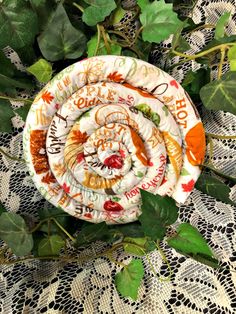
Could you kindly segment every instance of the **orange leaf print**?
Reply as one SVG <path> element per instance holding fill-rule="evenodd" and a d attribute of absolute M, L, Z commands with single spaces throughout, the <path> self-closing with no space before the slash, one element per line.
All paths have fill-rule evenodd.
<path fill-rule="evenodd" d="M 124 81 L 124 80 L 121 73 L 120 75 L 116 70 L 115 72 L 111 73 L 107 76 L 108 79 L 115 82 L 119 82 Z"/>
<path fill-rule="evenodd" d="M 79 130 L 74 130 L 76 131 L 72 131 L 72 136 L 71 134 L 70 138 L 73 142 L 80 143 L 85 143 L 87 140 L 89 136 L 88 135 L 86 132 L 82 132 Z"/>
<path fill-rule="evenodd" d="M 137 157 L 142 163 L 145 166 L 149 166 L 149 162 L 145 148 L 144 144 L 140 137 L 137 134 L 132 128 L 130 128 L 131 136 L 133 143 L 136 149 L 136 153 L 135 153 Z"/>
<path fill-rule="evenodd" d="M 59 177 L 63 176 L 66 171 L 66 169 L 64 165 L 62 164 L 53 164 L 53 169 L 56 174 L 56 176 L 60 176 Z"/>
<path fill-rule="evenodd" d="M 192 191 L 194 187 L 195 182 L 193 179 L 191 180 L 187 183 L 186 184 L 182 184 L 183 192 L 191 192 Z"/>
<path fill-rule="evenodd" d="M 205 154 L 206 145 L 204 127 L 203 129 L 203 125 L 200 121 L 199 123 L 189 130 L 185 137 L 186 143 L 187 144 L 186 153 L 188 160 L 191 164 L 195 166 L 200 165 L 203 163 Z"/>
<path fill-rule="evenodd" d="M 56 181 L 56 180 L 52 173 L 50 172 L 49 172 L 44 176 L 42 177 L 41 182 L 46 183 L 46 184 L 55 183 Z"/>
<path fill-rule="evenodd" d="M 48 104 L 52 103 L 50 102 L 54 99 L 54 95 L 53 97 L 50 92 L 46 91 L 41 95 L 41 96 L 44 102 L 46 102 Z"/>

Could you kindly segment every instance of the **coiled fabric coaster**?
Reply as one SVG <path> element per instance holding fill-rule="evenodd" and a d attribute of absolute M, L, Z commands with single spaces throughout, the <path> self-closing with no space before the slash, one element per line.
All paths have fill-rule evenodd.
<path fill-rule="evenodd" d="M 205 152 L 205 136 L 203 126 L 197 111 L 186 92 L 173 78 L 158 68 L 144 61 L 128 57 L 116 56 L 100 56 L 83 60 L 68 67 L 54 77 L 35 98 L 27 118 L 24 133 L 24 145 L 25 157 L 34 182 L 40 191 L 52 204 L 81 219 L 96 223 L 103 221 L 110 223 L 126 223 L 136 220 L 140 213 L 141 198 L 140 189 L 156 194 L 170 196 L 179 203 L 184 203 L 192 190 L 199 175 Z"/>

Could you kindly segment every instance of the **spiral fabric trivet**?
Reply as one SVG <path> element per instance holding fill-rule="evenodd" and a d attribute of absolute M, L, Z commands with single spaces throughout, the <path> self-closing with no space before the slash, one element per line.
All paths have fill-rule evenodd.
<path fill-rule="evenodd" d="M 91 222 L 124 223 L 135 221 L 140 214 L 140 188 L 154 194 L 169 195 L 179 203 L 184 203 L 192 189 L 200 173 L 199 165 L 203 162 L 205 151 L 205 139 L 204 130 L 199 116 L 193 104 L 181 86 L 169 75 L 151 64 L 133 58 L 117 56 L 100 56 L 83 60 L 68 67 L 54 77 L 36 97 L 28 115 L 24 132 L 24 145 L 25 157 L 34 182 L 42 194 L 54 205 L 77 217 Z"/>

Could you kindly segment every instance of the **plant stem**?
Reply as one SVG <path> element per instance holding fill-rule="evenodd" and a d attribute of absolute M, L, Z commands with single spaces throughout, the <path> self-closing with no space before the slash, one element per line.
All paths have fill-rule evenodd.
<path fill-rule="evenodd" d="M 211 48 L 205 51 L 203 51 L 197 54 L 191 55 L 186 54 L 179 52 L 175 50 L 171 50 L 171 52 L 178 56 L 182 57 L 188 60 L 193 60 L 202 57 L 211 53 L 212 52 L 219 50 L 224 50 L 228 49 L 228 47 L 236 45 L 235 43 L 229 43 L 225 44 L 221 44 L 217 46 Z"/>
<path fill-rule="evenodd" d="M 11 155 L 4 151 L 4 150 L 0 148 L 0 153 L 1 153 L 7 157 L 8 158 L 12 160 L 25 163 L 25 160 L 23 159 L 18 158 Z"/>
<path fill-rule="evenodd" d="M 219 80 L 221 78 L 222 74 L 223 63 L 225 58 L 225 49 L 223 48 L 221 48 L 221 57 L 218 69 L 217 79 Z"/>
<path fill-rule="evenodd" d="M 169 281 L 171 278 L 171 276 L 173 272 L 169 262 L 166 257 L 163 251 L 160 246 L 160 241 L 156 242 L 155 244 L 161 256 L 162 260 L 166 263 L 169 270 L 170 274 L 168 277 L 163 280 L 164 279 L 160 278 L 161 281 Z"/>
<path fill-rule="evenodd" d="M 57 226 L 70 238 L 72 242 L 75 242 L 76 240 L 71 234 L 70 235 L 66 229 L 65 231 L 65 229 L 55 218 L 51 218 L 52 222 L 53 220 Z"/>
<path fill-rule="evenodd" d="M 210 137 L 212 137 L 218 139 L 236 139 L 236 135 L 231 135 L 233 136 L 227 135 L 218 135 L 211 133 L 206 132 L 206 135 Z"/>
<path fill-rule="evenodd" d="M 105 46 L 108 54 L 112 53 L 111 52 L 111 49 L 107 39 L 104 27 L 101 25 L 100 24 L 100 29 L 102 34 Z"/>
<path fill-rule="evenodd" d="M 101 33 L 99 24 L 97 24 L 97 42 L 95 50 L 93 55 L 96 56 L 98 52 L 99 47 L 101 38 Z"/>
<path fill-rule="evenodd" d="M 0 99 L 3 99 L 11 101 L 16 101 L 25 102 L 27 103 L 32 104 L 33 100 L 34 99 L 28 99 L 18 98 L 14 98 L 0 95 Z"/>
<path fill-rule="evenodd" d="M 82 12 L 84 12 L 84 8 L 78 4 L 74 2 L 73 1 L 73 5 L 77 8 Z"/>
<path fill-rule="evenodd" d="M 189 34 L 192 34 L 194 32 L 199 30 L 199 29 L 214 28 L 215 28 L 215 25 L 213 24 L 206 24 L 199 26 L 189 32 Z"/>

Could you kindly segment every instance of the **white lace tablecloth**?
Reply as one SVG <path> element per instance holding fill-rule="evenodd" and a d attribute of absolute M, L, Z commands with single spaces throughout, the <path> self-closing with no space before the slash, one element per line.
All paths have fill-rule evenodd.
<path fill-rule="evenodd" d="M 142 258 L 145 266 L 145 277 L 136 302 L 119 296 L 114 285 L 114 275 L 120 268 L 109 261 L 106 257 L 89 261 L 82 265 L 78 263 L 44 262 L 39 261 L 22 263 L 11 266 L 0 266 L 0 312 L 6 314 L 34 314 L 38 313 L 59 314 L 68 314 L 83 313 L 87 314 L 136 313 L 179 314 L 210 313 L 215 314 L 236 313 L 236 273 L 229 270 L 236 269 L 236 212 L 234 207 L 218 201 L 194 189 L 186 205 L 180 207 L 179 222 L 189 222 L 198 228 L 214 251 L 221 262 L 222 269 L 215 270 L 184 257 L 167 247 L 163 248 L 173 270 L 173 274 L 170 282 L 161 282 L 152 272 L 146 258 Z M 8 159 L 4 155 L 0 155 L 0 200 L 8 210 L 37 218 L 37 209 L 52 206 L 46 202 L 35 188 L 23 163 Z M 236 7 L 235 0 L 199 0 L 194 8 L 192 17 L 196 24 L 206 19 L 206 23 L 214 23 L 224 11 L 232 11 L 232 20 L 227 30 L 229 34 L 236 33 Z M 214 166 L 230 175 L 236 175 L 236 140 L 214 140 Z M 203 109 L 202 116 L 205 127 L 208 132 L 223 135 L 236 135 L 236 117 L 231 114 L 222 112 L 210 112 Z M 22 133 L 24 122 L 16 116 L 13 120 L 15 128 L 12 134 L 0 134 L 0 147 L 15 156 L 22 157 Z M 212 32 L 208 30 L 194 32 L 189 40 L 194 52 L 199 51 L 212 36 Z M 156 269 L 162 276 L 169 276 L 168 270 L 157 252 L 152 252 L 149 257 Z M 190 62 L 173 71 L 172 74 L 180 83 L 189 68 L 196 69 L 195 62 Z M 101 251 L 103 246 L 97 244 L 79 253 L 83 255 Z M 15 53 L 8 49 L 8 55 L 18 66 L 22 66 Z M 116 256 L 118 260 L 126 262 L 132 258 L 119 251 Z M 236 186 L 231 185 L 231 197 L 236 200 Z M 158 54 L 154 52 L 153 62 L 159 62 Z M 12 106 L 19 106 L 16 102 Z"/>

